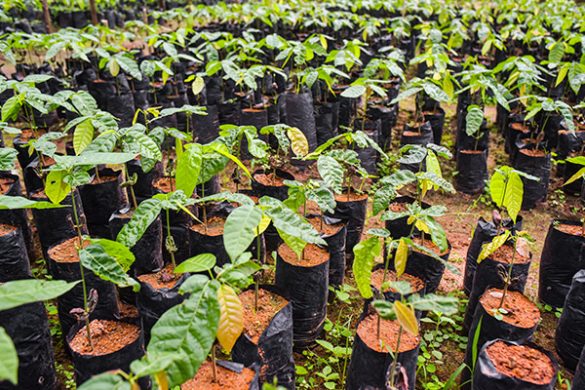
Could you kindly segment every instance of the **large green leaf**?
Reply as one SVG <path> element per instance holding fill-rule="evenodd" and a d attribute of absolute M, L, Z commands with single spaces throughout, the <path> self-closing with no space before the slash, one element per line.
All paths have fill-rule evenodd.
<path fill-rule="evenodd" d="M 332 157 L 325 155 L 321 155 L 318 159 L 317 163 L 317 167 L 320 175 L 327 186 L 337 193 L 340 193 L 342 189 L 343 178 L 344 172 L 342 165 L 338 161 Z"/>
<path fill-rule="evenodd" d="M 90 239 L 91 243 L 101 246 L 106 252 L 109 255 L 116 259 L 117 263 L 121 266 L 124 272 L 128 272 L 135 261 L 135 256 L 128 247 L 116 241 L 101 238 L 97 239 Z"/>
<path fill-rule="evenodd" d="M 355 86 L 351 86 L 343 91 L 341 94 L 342 97 L 349 98 L 357 98 L 363 95 L 366 91 L 366 87 L 362 85 L 353 85 Z"/>
<path fill-rule="evenodd" d="M 79 251 L 80 262 L 83 266 L 91 271 L 102 279 L 113 283 L 120 287 L 132 287 L 135 292 L 139 291 L 140 287 L 140 284 L 126 273 L 121 265 L 114 256 L 109 254 L 104 247 L 98 244 L 92 244 Z"/>
<path fill-rule="evenodd" d="M 48 173 L 46 180 L 45 189 L 45 193 L 49 200 L 55 204 L 59 204 L 63 200 L 64 200 L 71 191 L 71 186 L 63 180 L 67 173 L 61 170 L 55 170 Z"/>
<path fill-rule="evenodd" d="M 106 390 L 104 389 L 113 390 L 131 390 L 132 388 L 130 383 L 121 376 L 113 372 L 107 372 L 92 377 L 76 389 L 81 390 Z"/>
<path fill-rule="evenodd" d="M 76 154 L 78 155 L 82 153 L 91 143 L 93 139 L 94 133 L 94 127 L 91 120 L 87 119 L 79 124 L 75 129 L 73 136 L 73 146 Z"/>
<path fill-rule="evenodd" d="M 18 196 L 14 196 L 0 195 L 0 210 L 28 209 L 44 209 L 57 208 L 68 207 L 63 205 L 62 205 L 44 201 L 33 201 L 23 197 Z"/>
<path fill-rule="evenodd" d="M 184 192 L 187 197 L 191 197 L 194 191 L 199 178 L 200 172 L 202 168 L 203 159 L 202 148 L 197 144 L 190 144 L 177 160 L 176 177 L 176 187 Z"/>
<path fill-rule="evenodd" d="M 16 349 L 12 340 L 6 332 L 4 328 L 0 327 L 0 382 L 1 382 L 6 380 L 17 386 L 18 376 L 18 355 Z"/>
<path fill-rule="evenodd" d="M 447 296 L 435 294 L 426 294 L 422 296 L 418 294 L 413 294 L 408 298 L 408 302 L 412 305 L 415 310 L 426 311 L 432 311 L 446 315 L 451 315 L 457 313 L 458 307 L 458 298 L 451 296 Z"/>
<path fill-rule="evenodd" d="M 223 240 L 226 252 L 232 260 L 237 259 L 242 253 L 246 251 L 257 235 L 258 227 L 262 218 L 262 211 L 257 207 L 248 205 L 244 205 L 233 210 L 228 216 L 225 222 L 224 229 Z"/>
<path fill-rule="evenodd" d="M 161 201 L 157 199 L 147 199 L 139 204 L 137 208 L 134 211 L 131 219 L 122 228 L 118 234 L 116 240 L 129 248 L 134 247 L 148 228 L 157 218 L 162 210 Z"/>
<path fill-rule="evenodd" d="M 298 238 L 308 243 L 322 245 L 326 245 L 326 243 L 320 236 L 313 226 L 293 211 L 287 207 L 280 201 L 276 199 L 265 196 L 261 198 L 259 202 L 265 214 L 271 218 L 274 225 L 277 229 L 287 234 Z"/>
<path fill-rule="evenodd" d="M 39 301 L 50 300 L 56 298 L 72 289 L 79 281 L 69 283 L 61 280 L 48 280 L 26 279 L 6 282 L 0 285 L 0 311 L 7 310 L 23 305 Z"/>
<path fill-rule="evenodd" d="M 2 107 L 1 112 L 1 117 L 3 123 L 9 120 L 16 120 L 19 113 L 22 105 L 20 99 L 21 98 L 17 95 L 10 98 L 6 101 Z"/>
<path fill-rule="evenodd" d="M 206 358 L 215 340 L 219 322 L 220 311 L 217 294 L 220 284 L 216 281 L 211 281 L 203 275 L 194 275 L 189 278 L 190 282 L 189 297 L 179 305 L 175 306 L 164 313 L 152 329 L 150 341 L 147 348 L 150 354 L 171 354 L 175 359 L 166 369 L 170 387 L 177 386 L 192 378 Z"/>
<path fill-rule="evenodd" d="M 474 138 L 479 131 L 481 127 L 484 117 L 483 111 L 480 107 L 475 105 L 468 106 L 466 117 L 466 134 Z"/>
<path fill-rule="evenodd" d="M 216 262 L 216 256 L 210 253 L 203 253 L 185 260 L 181 263 L 175 268 L 174 272 L 178 274 L 183 273 L 196 273 L 205 272 L 211 270 L 215 266 Z"/>
<path fill-rule="evenodd" d="M 493 201 L 499 207 L 504 207 L 511 218 L 515 223 L 521 208 L 524 190 L 523 183 L 519 173 L 510 167 L 504 166 L 494 172 L 490 181 L 490 193 Z"/>
<path fill-rule="evenodd" d="M 18 153 L 15 149 L 11 148 L 0 148 L 0 171 L 9 171 L 13 169 L 14 169 L 14 162 Z"/>
<path fill-rule="evenodd" d="M 354 260 L 352 268 L 358 289 L 362 297 L 366 299 L 372 298 L 373 294 L 371 284 L 371 275 L 375 259 L 381 252 L 381 245 L 379 237 L 372 237 L 360 242 L 353 248 L 354 256 Z"/>

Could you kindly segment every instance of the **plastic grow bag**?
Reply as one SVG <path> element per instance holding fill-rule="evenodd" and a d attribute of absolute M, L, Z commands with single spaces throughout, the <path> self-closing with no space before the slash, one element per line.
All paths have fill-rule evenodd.
<path fill-rule="evenodd" d="M 557 352 L 566 367 L 572 370 L 576 368 L 582 351 L 585 344 L 585 328 L 583 325 L 585 322 L 585 270 L 580 270 L 573 278 L 572 284 L 564 304 L 563 311 L 558 323 L 555 335 L 555 344 Z"/>
<path fill-rule="evenodd" d="M 352 201 L 343 200 L 343 195 L 340 196 L 336 197 L 336 207 L 333 214 L 326 214 L 329 216 L 346 222 L 346 241 L 345 245 L 346 261 L 346 267 L 353 265 L 353 248 L 359 243 L 364 227 L 367 211 L 368 198 Z"/>
<path fill-rule="evenodd" d="M 457 155 L 457 174 L 455 177 L 455 186 L 457 190 L 464 193 L 473 195 L 482 192 L 485 188 L 488 177 L 487 166 L 487 152 L 484 150 L 477 153 L 473 152 L 465 151 L 460 150 Z"/>
<path fill-rule="evenodd" d="M 570 289 L 573 277 L 579 270 L 585 268 L 585 237 L 564 233 L 556 228 L 557 224 L 581 225 L 577 221 L 559 220 L 553 220 L 550 225 L 541 256 L 539 278 L 539 299 L 543 302 L 554 307 L 559 308 L 563 306 L 566 297 Z"/>
<path fill-rule="evenodd" d="M 292 303 L 290 302 L 281 309 L 272 319 L 267 327 L 263 332 L 256 345 L 244 332 L 238 339 L 232 350 L 232 357 L 233 361 L 241 363 L 248 367 L 256 365 L 259 367 L 260 383 L 272 383 L 275 377 L 279 385 L 291 390 L 295 388 L 295 365 L 293 355 L 293 312 Z M 276 286 L 260 286 L 265 290 L 284 297 Z"/>
<path fill-rule="evenodd" d="M 20 228 L 14 226 L 14 229 L 8 233 L 0 236 L 0 283 L 7 282 L 13 280 L 24 279 L 32 277 L 26 245 L 22 234 Z"/>

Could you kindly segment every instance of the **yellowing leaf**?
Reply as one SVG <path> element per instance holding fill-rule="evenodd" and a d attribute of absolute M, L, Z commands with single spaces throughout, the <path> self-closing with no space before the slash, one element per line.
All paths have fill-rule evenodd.
<path fill-rule="evenodd" d="M 395 313 L 396 313 L 397 320 L 404 329 L 411 334 L 418 337 L 419 332 L 417 319 L 413 308 L 406 305 L 399 301 L 396 301 L 394 304 Z"/>
<path fill-rule="evenodd" d="M 46 178 L 45 193 L 49 199 L 53 203 L 58 204 L 67 197 L 71 190 L 70 185 L 64 182 L 63 179 L 66 174 L 66 171 L 53 170 L 55 171 L 50 171 Z"/>
<path fill-rule="evenodd" d="M 567 185 L 570 184 L 583 177 L 585 177 L 585 167 L 583 167 L 566 181 L 563 185 Z"/>
<path fill-rule="evenodd" d="M 408 249 L 409 251 L 408 245 L 405 240 L 401 238 L 397 247 L 394 260 L 394 264 L 396 272 L 396 277 L 398 278 L 404 274 L 406 267 L 408 256 Z"/>
<path fill-rule="evenodd" d="M 119 74 L 120 68 L 119 64 L 118 64 L 117 60 L 112 58 L 110 62 L 108 64 L 109 71 L 112 76 L 115 77 Z"/>
<path fill-rule="evenodd" d="M 94 134 L 94 127 L 91 120 L 87 119 L 76 126 L 73 136 L 73 144 L 74 150 L 77 155 L 81 154 L 86 147 L 92 142 Z"/>
<path fill-rule="evenodd" d="M 155 379 L 156 382 L 160 390 L 168 390 L 169 388 L 168 379 L 166 374 L 164 371 L 160 371 L 162 372 L 159 372 L 154 375 Z"/>
<path fill-rule="evenodd" d="M 429 227 L 426 223 L 421 220 L 416 220 L 415 225 L 416 228 L 425 233 L 430 234 L 430 232 L 431 232 Z"/>
<path fill-rule="evenodd" d="M 307 140 L 303 132 L 297 128 L 292 127 L 287 130 L 287 135 L 291 142 L 291 148 L 293 152 L 297 157 L 301 157 L 307 155 L 309 151 L 309 145 Z"/>
<path fill-rule="evenodd" d="M 194 81 L 192 85 L 192 90 L 194 95 L 198 95 L 203 89 L 205 86 L 205 84 L 203 78 L 199 76 L 197 76 Z"/>
<path fill-rule="evenodd" d="M 498 249 L 505 244 L 510 235 L 510 231 L 506 230 L 503 234 L 497 236 L 490 242 L 483 245 L 479 256 L 477 262 L 479 263 L 494 253 Z"/>
<path fill-rule="evenodd" d="M 258 235 L 261 234 L 267 229 L 271 222 L 271 218 L 265 214 L 263 214 L 259 226 L 258 224 L 257 233 Z"/>
<path fill-rule="evenodd" d="M 220 317 L 217 338 L 223 349 L 230 353 L 237 340 L 241 334 L 244 328 L 243 317 L 243 310 L 241 302 L 238 296 L 232 288 L 226 285 L 221 285 L 217 296 L 220 307 Z"/>

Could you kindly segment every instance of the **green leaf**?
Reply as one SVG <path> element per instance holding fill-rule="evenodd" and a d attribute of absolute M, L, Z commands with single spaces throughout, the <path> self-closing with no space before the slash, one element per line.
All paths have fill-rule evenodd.
<path fill-rule="evenodd" d="M 14 196 L 0 195 L 0 210 L 30 209 L 47 209 L 68 207 L 63 205 L 50 203 L 45 201 L 33 201 L 23 197 L 18 196 Z"/>
<path fill-rule="evenodd" d="M 225 285 L 221 285 L 218 291 L 217 297 L 220 307 L 220 317 L 217 334 L 217 338 L 221 346 L 229 354 L 243 331 L 244 327 L 243 312 L 242 304 L 236 292 L 229 286 Z"/>
<path fill-rule="evenodd" d="M 113 152 L 109 153 L 99 152 L 93 152 L 89 153 L 84 153 L 78 156 L 61 156 L 57 155 L 53 156 L 57 162 L 57 163 L 69 166 L 83 166 L 88 165 L 92 166 L 99 165 L 112 165 L 123 164 L 135 158 L 137 154 L 131 153 L 121 153 Z"/>
<path fill-rule="evenodd" d="M 16 349 L 12 340 L 6 332 L 4 328 L 0 327 L 0 382 L 7 380 L 16 386 L 18 379 L 18 355 Z"/>
<path fill-rule="evenodd" d="M 176 175 L 176 187 L 184 192 L 187 197 L 191 197 L 195 189 L 201 171 L 203 160 L 202 149 L 200 145 L 196 144 L 190 144 L 177 160 Z"/>
<path fill-rule="evenodd" d="M 366 91 L 366 87 L 362 85 L 353 85 L 355 86 L 351 86 L 343 91 L 341 94 L 342 97 L 349 98 L 357 98 L 363 95 Z"/>
<path fill-rule="evenodd" d="M 106 390 L 104 389 L 113 390 L 131 390 L 132 388 L 130 383 L 121 376 L 115 372 L 107 372 L 94 376 L 79 386 L 77 390 Z"/>
<path fill-rule="evenodd" d="M 317 162 L 317 167 L 320 175 L 327 186 L 331 188 L 334 192 L 339 193 L 342 191 L 342 187 L 344 171 L 342 166 L 337 160 L 332 157 L 325 155 L 320 155 Z"/>
<path fill-rule="evenodd" d="M 63 200 L 64 200 L 71 191 L 71 186 L 63 180 L 66 176 L 66 172 L 61 170 L 56 170 L 54 171 L 50 171 L 46 179 L 45 189 L 45 193 L 51 202 L 55 204 L 59 204 Z"/>
<path fill-rule="evenodd" d="M 372 298 L 373 294 L 371 284 L 371 275 L 375 259 L 381 252 L 381 244 L 378 237 L 372 237 L 360 242 L 353 248 L 354 256 L 354 262 L 352 268 L 358 289 L 362 297 L 366 299 Z"/>
<path fill-rule="evenodd" d="M 107 239 L 97 238 L 98 239 L 91 238 L 90 240 L 92 244 L 95 244 L 101 246 L 109 256 L 113 257 L 122 268 L 124 272 L 128 272 L 135 261 L 135 256 L 128 247 L 116 241 L 111 240 Z"/>
<path fill-rule="evenodd" d="M 120 68 L 123 70 L 133 78 L 138 80 L 142 80 L 142 74 L 138 65 L 133 59 L 123 54 L 116 55 L 116 60 Z"/>
<path fill-rule="evenodd" d="M 314 229 L 312 225 L 287 207 L 280 201 L 276 199 L 265 196 L 260 199 L 259 203 L 265 214 L 271 218 L 274 225 L 277 229 L 282 231 L 287 234 L 298 238 L 308 243 L 320 245 L 328 245 L 320 236 L 318 232 Z"/>
<path fill-rule="evenodd" d="M 158 161 L 162 160 L 162 153 L 159 146 L 155 142 L 152 138 L 145 134 L 141 132 L 137 131 L 131 131 L 126 134 L 126 138 L 125 142 L 131 145 L 129 149 L 124 151 L 137 152 L 141 157 Z"/>
<path fill-rule="evenodd" d="M 134 247 L 148 228 L 158 217 L 162 209 L 161 202 L 157 199 L 148 199 L 142 202 L 141 202 L 133 213 L 132 217 L 122 228 L 118 234 L 116 240 L 129 248 Z"/>
<path fill-rule="evenodd" d="M 1 119 L 3 123 L 10 120 L 16 120 L 22 106 L 19 95 L 15 95 L 7 100 L 2 107 L 1 112 Z"/>
<path fill-rule="evenodd" d="M 73 136 L 73 144 L 76 155 L 81 154 L 91 143 L 93 139 L 94 133 L 94 128 L 92 124 L 91 120 L 87 119 L 79 124 L 75 129 Z"/>
<path fill-rule="evenodd" d="M 132 287 L 135 292 L 139 291 L 140 287 L 139 283 L 128 275 L 127 274 L 121 264 L 119 264 L 116 258 L 109 254 L 103 246 L 96 244 L 92 244 L 79 251 L 79 255 L 80 261 L 84 268 L 87 268 L 102 279 L 113 283 L 120 287 Z"/>
<path fill-rule="evenodd" d="M 180 274 L 181 273 L 198 273 L 208 271 L 212 269 L 216 264 L 216 258 L 214 254 L 208 253 L 203 253 L 185 260 L 175 268 L 174 273 Z"/>
<path fill-rule="evenodd" d="M 470 105 L 467 110 L 466 119 L 466 134 L 474 138 L 479 131 L 481 127 L 484 118 L 484 114 L 482 109 L 478 106 Z"/>
<path fill-rule="evenodd" d="M 69 283 L 59 280 L 48 281 L 48 280 L 26 279 L 6 282 L 0 285 L 0 311 L 8 310 L 19 306 L 39 301 L 50 300 L 58 297 L 72 289 L 79 281 Z"/>
<path fill-rule="evenodd" d="M 15 149 L 11 148 L 0 148 L 0 171 L 9 171 L 13 169 L 14 169 L 14 162 L 16 158 L 18 153 Z"/>
<path fill-rule="evenodd" d="M 224 227 L 223 241 L 227 253 L 232 260 L 237 259 L 241 254 L 247 250 L 257 235 L 257 230 L 262 218 L 262 211 L 258 208 L 254 206 L 246 206 L 244 205 L 233 210 L 228 216 L 225 222 Z"/>
<path fill-rule="evenodd" d="M 192 378 L 206 358 L 215 340 L 219 322 L 220 310 L 217 295 L 219 283 L 215 281 L 209 281 L 207 277 L 199 275 L 189 277 L 190 283 L 189 297 L 179 305 L 173 307 L 163 314 L 152 329 L 150 341 L 147 348 L 150 354 L 168 354 L 174 356 L 175 360 L 167 367 L 166 371 L 169 381 L 169 387 L 177 386 Z"/>
<path fill-rule="evenodd" d="M 449 101 L 449 97 L 446 92 L 441 89 L 440 87 L 435 84 L 431 82 L 426 82 L 423 84 L 423 88 L 426 94 L 433 99 L 439 102 L 447 102 Z"/>
<path fill-rule="evenodd" d="M 557 64 L 561 62 L 565 52 L 565 46 L 564 42 L 554 42 L 550 50 L 548 58 L 549 62 L 554 63 L 552 64 Z"/>
<path fill-rule="evenodd" d="M 457 313 L 458 309 L 458 298 L 451 296 L 447 296 L 435 294 L 424 294 L 426 295 L 413 294 L 408 298 L 408 302 L 415 310 L 426 311 L 431 311 L 445 315 L 451 315 Z"/>

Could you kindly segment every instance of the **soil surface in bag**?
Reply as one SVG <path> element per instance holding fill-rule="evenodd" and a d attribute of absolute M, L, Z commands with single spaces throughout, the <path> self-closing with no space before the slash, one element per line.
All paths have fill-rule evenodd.
<path fill-rule="evenodd" d="M 205 361 L 200 367 L 194 378 L 181 385 L 181 390 L 242 390 L 257 389 L 257 384 L 256 373 L 253 369 L 242 367 L 239 369 L 230 369 L 223 366 L 226 364 L 220 364 L 220 360 L 216 362 L 216 380 L 214 380 L 213 371 L 213 363 L 209 361 Z"/>
<path fill-rule="evenodd" d="M 293 329 L 292 304 L 280 294 L 276 286 L 259 286 L 257 308 L 255 308 L 255 291 L 254 287 L 239 294 L 243 306 L 244 330 L 232 350 L 232 360 L 243 364 L 248 367 L 253 366 L 259 367 L 260 382 L 272 383 L 275 379 L 280 386 L 290 389 L 295 389 L 295 365 L 293 357 Z"/>
<path fill-rule="evenodd" d="M 277 169 L 275 176 L 272 171 L 257 171 L 252 174 L 254 179 L 251 184 L 254 194 L 259 197 L 266 195 L 277 199 L 283 201 L 288 198 L 288 187 L 284 183 L 285 180 L 294 180 L 295 178 L 291 173 Z"/>
<path fill-rule="evenodd" d="M 549 228 L 545 241 L 541 256 L 539 278 L 539 299 L 546 304 L 559 308 L 563 306 L 566 297 L 571 286 L 573 276 L 581 269 L 585 266 L 585 234 L 583 236 L 582 225 L 579 221 L 557 220 L 553 220 Z"/>
<path fill-rule="evenodd" d="M 571 287 L 565 301 L 562 314 L 559 320 L 555 335 L 555 342 L 557 353 L 561 358 L 565 366 L 572 370 L 576 368 L 582 351 L 585 345 L 585 313 L 585 269 L 575 273 Z"/>
<path fill-rule="evenodd" d="M 554 390 L 556 381 L 557 366 L 551 354 L 530 343 L 523 345 L 518 343 L 497 339 L 487 343 L 479 353 L 474 375 L 473 390 L 507 390 L 511 389 L 534 390 Z"/>
<path fill-rule="evenodd" d="M 512 267 L 512 281 L 508 288 L 511 290 L 523 292 L 527 281 L 531 258 L 528 256 L 524 256 L 517 252 L 513 257 L 514 247 L 510 245 L 504 245 L 499 248 L 489 257 L 483 260 L 478 266 L 475 273 L 473 284 L 465 315 L 464 324 L 465 329 L 468 329 L 473 319 L 477 303 L 487 288 L 503 288 L 504 284 L 500 272 L 508 272 L 510 267 Z M 514 262 L 511 265 L 512 257 Z"/>
<path fill-rule="evenodd" d="M 116 321 L 102 320 L 92 320 L 89 327 L 91 335 L 92 347 L 87 338 L 87 330 L 85 326 L 80 329 L 70 342 L 69 345 L 74 352 L 85 355 L 99 356 L 109 354 L 118 351 L 136 340 L 140 335 L 140 327 L 134 324 Z"/>
<path fill-rule="evenodd" d="M 421 292 L 425 287 L 424 281 L 418 277 L 405 273 L 403 273 L 397 280 L 395 271 L 387 269 L 385 277 L 383 266 L 374 270 L 371 277 L 372 286 L 377 290 L 383 292 L 386 296 L 386 293 L 398 293 L 389 283 L 400 281 L 398 282 L 407 282 L 411 289 L 412 293 Z M 387 284 L 383 290 L 382 286 L 385 282 Z"/>

